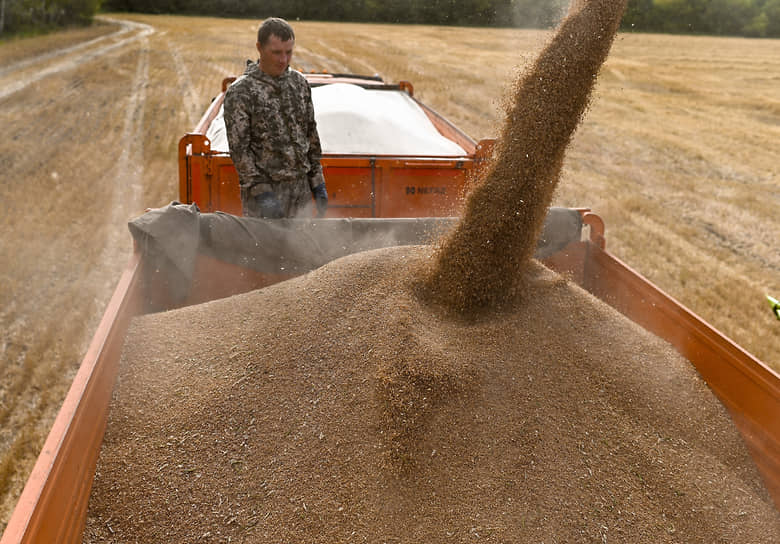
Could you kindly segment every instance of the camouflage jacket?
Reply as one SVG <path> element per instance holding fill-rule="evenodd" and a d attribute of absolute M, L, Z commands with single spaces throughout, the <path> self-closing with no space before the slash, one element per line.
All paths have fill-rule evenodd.
<path fill-rule="evenodd" d="M 304 76 L 295 70 L 289 69 L 277 78 L 263 73 L 257 62 L 247 61 L 246 72 L 228 88 L 224 102 L 224 116 L 231 157 L 237 170 L 242 191 L 255 196 L 271 189 L 279 195 L 280 185 L 298 185 L 303 180 L 308 180 L 308 188 L 312 189 L 324 182 L 320 161 L 321 147 L 315 120 L 310 87 Z"/>

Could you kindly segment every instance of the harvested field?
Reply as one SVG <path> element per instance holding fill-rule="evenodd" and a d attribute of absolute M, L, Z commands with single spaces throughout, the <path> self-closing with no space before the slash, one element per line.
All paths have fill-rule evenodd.
<path fill-rule="evenodd" d="M 0 264 L 0 529 L 4 527 L 131 248 L 125 222 L 148 206 L 162 206 L 177 196 L 175 151 L 178 138 L 193 126 L 224 76 L 237 74 L 251 51 L 256 21 L 175 17 L 122 15 L 120 19 L 149 26 L 111 25 L 89 31 L 0 43 L 0 117 L 5 135 L 0 151 Z M 619 36 L 597 86 L 595 99 L 569 150 L 554 204 L 591 207 L 606 218 L 609 249 L 770 365 L 780 370 L 780 334 L 762 295 L 779 292 L 780 240 L 777 139 L 780 131 L 780 41 L 636 34 Z M 417 95 L 477 138 L 498 134 L 499 103 L 517 67 L 529 62 L 548 35 L 542 31 L 446 28 L 299 22 L 296 64 L 302 69 L 351 70 L 413 81 Z M 103 36 L 107 39 L 79 50 L 69 48 Z M 362 47 L 360 57 L 353 53 L 356 42 Z"/>
<path fill-rule="evenodd" d="M 363 253 L 341 259 L 305 276 L 250 293 L 135 320 L 126 346 L 92 496 L 85 542 L 363 542 L 615 542 L 648 543 L 777 542 L 780 520 L 727 413 L 688 363 L 670 348 L 586 293 L 539 266 L 528 270 L 524 303 L 478 322 L 447 319 L 422 304 L 409 287 L 431 249 L 408 247 Z"/>

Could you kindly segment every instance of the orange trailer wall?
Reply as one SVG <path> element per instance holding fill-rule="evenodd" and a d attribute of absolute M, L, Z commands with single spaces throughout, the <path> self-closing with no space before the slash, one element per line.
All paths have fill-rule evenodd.
<path fill-rule="evenodd" d="M 321 160 L 329 197 L 328 217 L 352 217 L 359 218 L 382 217 L 439 217 L 456 215 L 462 195 L 472 175 L 477 175 L 477 170 L 488 164 L 495 140 L 487 139 L 476 142 L 437 112 L 413 98 L 413 86 L 405 81 L 396 86 L 389 86 L 380 81 L 318 74 L 306 74 L 310 82 L 316 83 L 345 81 L 376 87 L 392 87 L 404 91 L 416 102 L 439 133 L 446 138 L 458 144 L 464 151 L 463 156 L 404 156 L 345 154 L 325 154 Z M 179 143 L 179 200 L 184 203 L 196 203 L 203 212 L 221 211 L 237 215 L 242 214 L 237 173 L 228 154 L 213 152 L 205 135 L 220 110 L 227 87 L 234 78 L 226 78 L 222 84 L 222 93 L 214 99 L 193 132 L 184 136 Z"/>
<path fill-rule="evenodd" d="M 328 217 L 352 217 L 359 218 L 382 217 L 443 217 L 456 215 L 469 178 L 483 161 L 468 157 L 379 157 L 336 155 L 325 155 L 321 161 L 329 196 Z M 211 153 L 204 135 L 193 134 L 184 137 L 180 143 L 180 200 L 185 203 L 196 203 L 202 212 L 222 211 L 236 215 L 242 215 L 237 172 L 228 155 Z"/>

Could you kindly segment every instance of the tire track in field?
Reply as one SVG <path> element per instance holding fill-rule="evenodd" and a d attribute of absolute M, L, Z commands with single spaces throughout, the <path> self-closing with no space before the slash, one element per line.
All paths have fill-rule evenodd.
<path fill-rule="evenodd" d="M 336 57 L 345 58 L 349 58 L 351 63 L 359 65 L 365 68 L 366 75 L 376 75 L 380 74 L 380 71 L 372 65 L 355 55 L 348 55 L 342 50 L 328 45 L 321 40 L 318 40 L 317 43 L 320 49 L 323 49 L 331 55 L 331 57 L 323 57 L 321 58 L 333 60 Z M 345 67 L 347 72 L 356 70 Z"/>
<path fill-rule="evenodd" d="M 13 299 L 11 304 L 0 305 L 0 321 L 4 329 L 0 334 L 0 431 L 0 533 L 4 528 L 17 499 L 67 389 L 63 383 L 72 379 L 70 365 L 85 353 L 91 337 L 91 326 L 77 327 L 64 325 L 57 316 L 84 316 L 85 308 L 78 303 L 71 311 L 52 309 L 51 319 L 36 318 L 35 307 L 19 307 Z M 144 119 L 148 118 L 146 102 L 150 75 L 150 35 L 155 31 L 151 26 L 134 24 L 127 27 L 136 30 L 115 45 L 101 42 L 105 47 L 92 46 L 89 53 L 84 49 L 74 57 L 57 57 L 53 65 L 48 65 L 55 55 L 17 66 L 16 77 L 20 79 L 40 66 L 47 66 L 44 76 L 77 69 L 90 60 L 111 55 L 128 63 L 129 71 L 107 83 L 115 86 L 115 102 L 102 111 L 118 119 L 116 159 L 99 179 L 105 196 L 96 253 L 83 257 L 91 264 L 82 278 L 85 297 L 110 294 L 117 278 L 111 271 L 124 264 L 128 248 L 126 221 L 141 200 L 144 146 Z M 41 250 L 40 262 L 44 263 L 57 262 L 59 248 L 51 246 Z M 51 285 L 46 285 L 31 294 L 45 306 L 47 293 L 51 294 Z M 70 287 L 62 285 L 57 291 L 55 301 L 72 301 L 68 294 Z M 77 348 L 63 347 L 58 343 L 70 343 Z M 4 286 L 3 293 L 11 291 Z"/>
<path fill-rule="evenodd" d="M 114 32 L 80 43 L 67 47 L 53 50 L 34 57 L 22 60 L 4 67 L 0 68 L 0 77 L 46 61 L 85 49 L 98 44 L 104 42 L 118 38 L 132 31 L 133 27 L 125 21 L 119 21 L 112 19 L 102 18 L 102 20 L 120 25 L 120 28 Z"/>
<path fill-rule="evenodd" d="M 166 40 L 166 47 L 172 57 L 178 82 L 178 87 L 182 96 L 185 113 L 187 117 L 188 126 L 194 126 L 202 112 L 199 109 L 199 101 L 198 96 L 191 78 L 189 69 L 185 66 L 183 57 L 178 47 L 170 40 Z"/>
<path fill-rule="evenodd" d="M 144 170 L 144 126 L 147 90 L 149 83 L 149 45 L 148 34 L 142 34 L 135 73 L 130 88 L 130 94 L 124 110 L 124 116 L 119 145 L 122 148 L 114 169 L 110 172 L 108 178 L 112 184 L 112 197 L 110 202 L 109 233 L 98 263 L 110 263 L 115 262 L 126 241 L 126 230 L 114 227 L 123 226 L 141 198 Z"/>
<path fill-rule="evenodd" d="M 317 71 L 325 68 L 331 72 L 349 72 L 351 71 L 348 66 L 336 60 L 314 52 L 300 45 L 296 45 L 296 52 L 301 58 L 296 59 L 296 63 L 304 64 L 304 70 L 312 70 Z M 314 61 L 319 62 L 319 66 L 315 66 L 309 62 L 308 64 L 306 61 L 306 57 Z M 322 48 L 326 48 L 324 44 Z"/>
<path fill-rule="evenodd" d="M 0 87 L 0 100 L 1 100 L 24 89 L 30 85 L 48 76 L 75 69 L 84 63 L 93 60 L 127 45 L 132 42 L 146 37 L 155 32 L 154 28 L 146 24 L 129 21 L 109 19 L 103 19 L 107 21 L 118 23 L 129 32 L 136 32 L 131 35 L 116 42 L 82 52 L 71 57 L 46 66 L 35 72 L 24 77 L 18 77 L 12 81 Z M 20 73 L 24 69 L 33 67 L 38 63 L 43 64 L 60 55 L 48 53 L 23 62 L 18 66 L 12 65 L 6 73 L 0 74 L 5 77 Z M 80 51 L 80 47 L 74 46 L 75 50 Z"/>

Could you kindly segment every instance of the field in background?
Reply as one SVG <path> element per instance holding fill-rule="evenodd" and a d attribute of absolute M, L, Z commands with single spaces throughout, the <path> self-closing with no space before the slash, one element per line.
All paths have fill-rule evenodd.
<path fill-rule="evenodd" d="M 246 58 L 254 58 L 255 21 L 154 16 L 116 16 L 127 22 L 0 44 L 0 123 L 4 131 L 0 152 L 0 428 L 0 530 L 4 527 L 132 247 L 125 223 L 148 207 L 162 206 L 178 197 L 176 150 L 178 138 L 193 127 L 225 76 L 240 74 Z M 609 249 L 770 366 L 780 371 L 780 323 L 773 318 L 763 294 L 780 294 L 780 41 L 621 34 L 602 73 L 592 105 L 570 149 L 555 204 L 592 208 L 606 219 Z M 417 95 L 477 139 L 497 135 L 502 121 L 501 101 L 516 76 L 549 36 L 540 31 L 298 22 L 297 41 L 295 64 L 301 70 L 347 71 L 412 81 Z"/>

